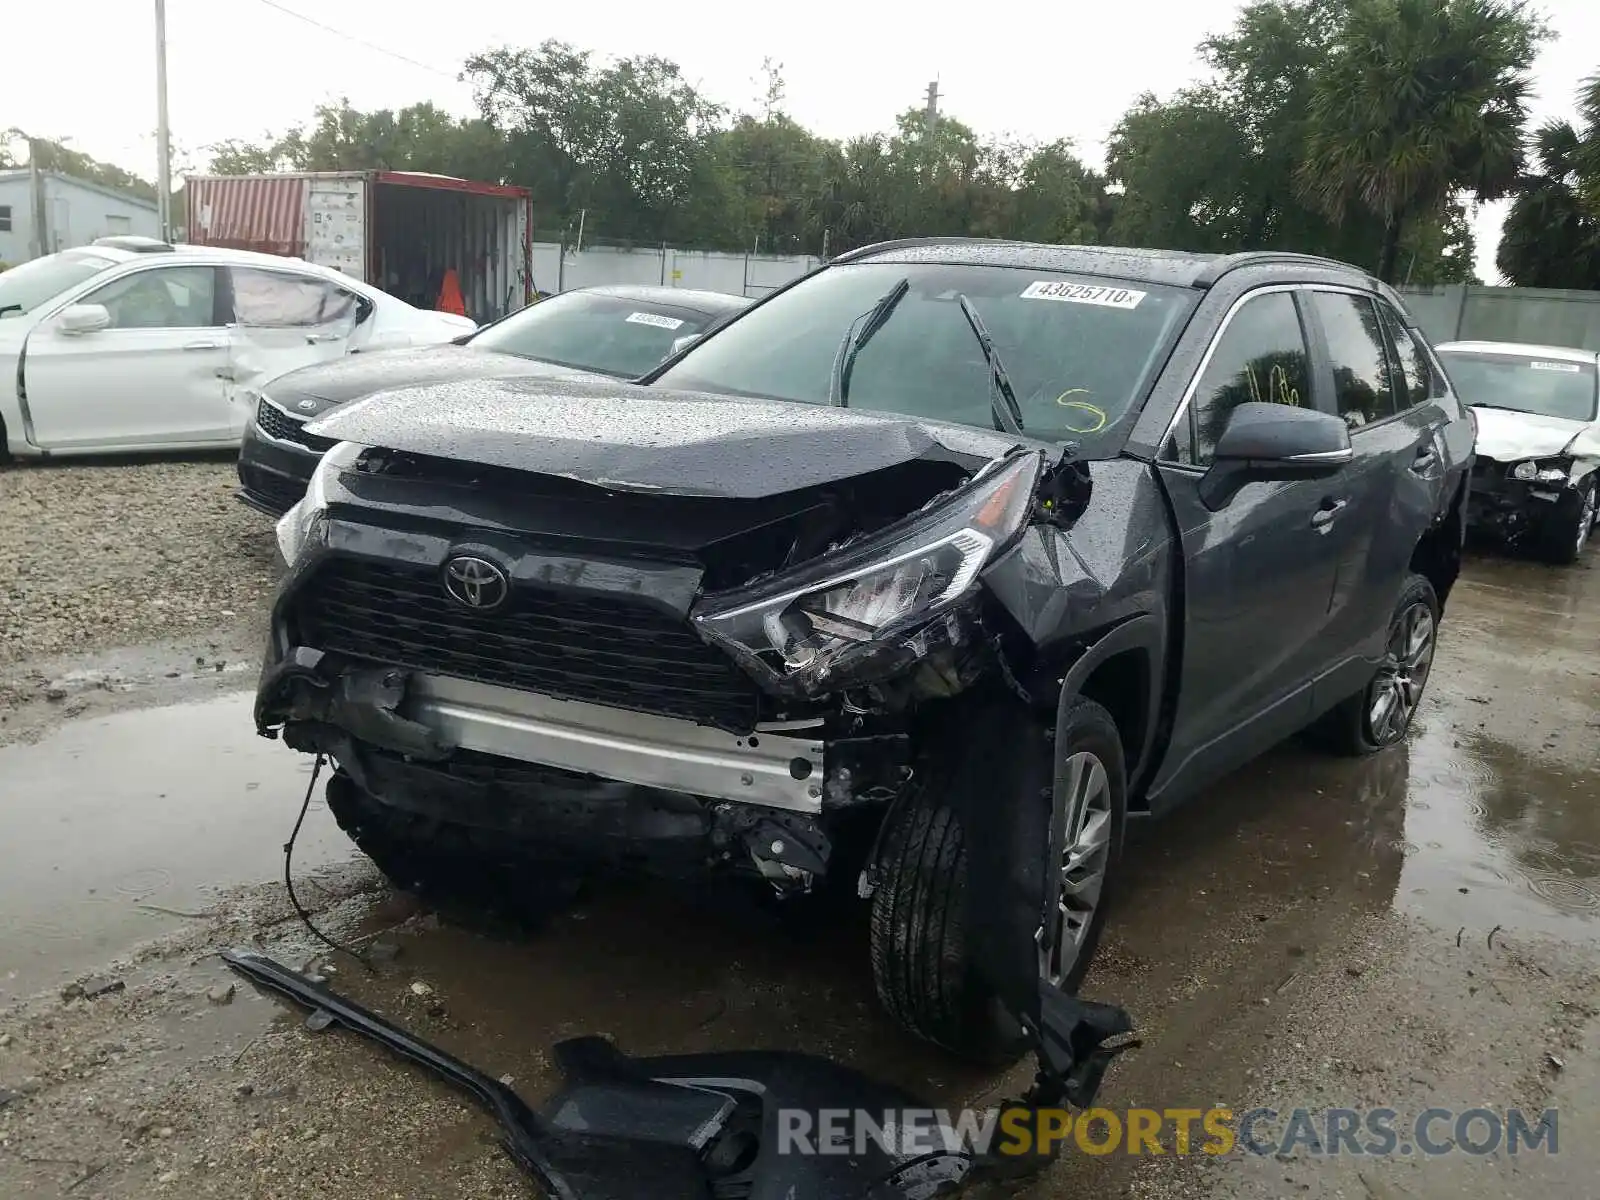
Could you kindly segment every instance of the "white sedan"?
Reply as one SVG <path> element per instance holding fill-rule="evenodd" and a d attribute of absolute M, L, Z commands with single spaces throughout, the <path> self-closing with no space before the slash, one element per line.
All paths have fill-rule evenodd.
<path fill-rule="evenodd" d="M 0 458 L 192 449 L 237 446 L 252 414 L 246 398 L 263 383 L 293 369 L 365 350 L 445 343 L 477 328 L 464 316 L 421 310 L 335 271 L 299 260 L 213 247 L 170 245 L 149 239 L 114 237 L 24 263 L 0 275 Z"/>

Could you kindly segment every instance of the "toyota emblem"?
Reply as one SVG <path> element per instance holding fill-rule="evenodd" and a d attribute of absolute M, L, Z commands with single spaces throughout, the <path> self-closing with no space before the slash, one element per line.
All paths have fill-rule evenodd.
<path fill-rule="evenodd" d="M 509 597 L 510 583 L 506 572 L 496 564 L 478 556 L 460 555 L 447 560 L 444 570 L 444 586 L 449 597 L 463 607 L 482 612 L 495 610 L 503 605 Z"/>
<path fill-rule="evenodd" d="M 318 401 L 311 399 L 305 399 L 298 402 L 297 406 L 300 410 L 308 412 L 314 411 L 318 406 Z"/>

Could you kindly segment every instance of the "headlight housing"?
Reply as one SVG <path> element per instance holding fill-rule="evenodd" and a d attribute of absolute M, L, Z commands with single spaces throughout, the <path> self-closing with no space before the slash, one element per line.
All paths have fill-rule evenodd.
<path fill-rule="evenodd" d="M 1513 479 L 1525 482 L 1534 482 L 1548 484 L 1565 484 L 1569 478 L 1570 466 L 1564 459 L 1554 460 L 1530 460 L 1519 462 L 1512 468 L 1511 475 Z"/>
<path fill-rule="evenodd" d="M 971 597 L 978 575 L 998 551 L 1006 547 L 1026 522 L 1044 461 L 1039 451 L 1015 455 L 990 467 L 952 497 L 845 552 L 828 555 L 800 571 L 741 591 L 705 598 L 692 618 L 704 637 L 727 650 L 775 692 L 804 696 L 887 677 L 943 645 L 960 641 L 963 630 L 953 611 Z"/>
<path fill-rule="evenodd" d="M 305 548 L 324 533 L 328 498 L 328 482 L 336 474 L 353 463 L 364 448 L 356 443 L 343 442 L 337 444 L 325 453 L 312 473 L 305 495 L 280 518 L 276 526 L 276 535 L 279 551 L 286 565 L 293 566 Z"/>

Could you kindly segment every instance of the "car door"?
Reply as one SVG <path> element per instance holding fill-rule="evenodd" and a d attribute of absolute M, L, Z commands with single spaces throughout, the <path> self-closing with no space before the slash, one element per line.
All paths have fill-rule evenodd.
<path fill-rule="evenodd" d="M 230 425 L 223 375 L 229 363 L 229 334 L 224 323 L 218 270 L 210 266 L 167 264 L 140 267 L 75 298 L 74 305 L 103 305 L 110 319 L 106 328 L 72 333 L 62 327 L 61 312 L 54 313 L 31 332 L 26 347 L 22 378 L 38 444 L 50 449 L 224 444 L 230 437 Z"/>
<path fill-rule="evenodd" d="M 1230 310 L 1190 386 L 1173 435 L 1156 465 L 1176 518 L 1184 559 L 1182 669 L 1171 747 L 1152 791 L 1160 791 L 1181 772 L 1184 791 L 1244 762 L 1310 720 L 1314 678 L 1324 663 L 1325 629 L 1342 533 L 1347 482 L 1339 475 L 1316 480 L 1250 483 L 1214 512 L 1200 496 L 1213 449 L 1236 405 L 1250 401 L 1319 407 L 1317 374 L 1296 288 L 1276 285 L 1249 293 Z"/>
<path fill-rule="evenodd" d="M 373 306 L 353 291 L 315 274 L 279 268 L 233 267 L 229 269 L 235 325 L 230 374 L 238 400 L 235 413 L 241 433 L 253 410 L 244 389 L 257 387 L 289 371 L 341 357 L 353 348 L 359 332 Z"/>
<path fill-rule="evenodd" d="M 1385 300 L 1353 289 L 1317 288 L 1309 294 L 1315 334 L 1323 343 L 1338 411 L 1349 427 L 1354 459 L 1345 470 L 1350 479 L 1347 536 L 1342 542 L 1332 597 L 1328 637 L 1337 654 L 1320 686 L 1316 707 L 1326 709 L 1367 684 L 1373 664 L 1383 653 L 1389 622 L 1418 541 L 1441 505 L 1438 497 L 1444 481 L 1443 449 L 1438 439 L 1449 418 L 1430 398 L 1432 380 L 1423 351 Z"/>

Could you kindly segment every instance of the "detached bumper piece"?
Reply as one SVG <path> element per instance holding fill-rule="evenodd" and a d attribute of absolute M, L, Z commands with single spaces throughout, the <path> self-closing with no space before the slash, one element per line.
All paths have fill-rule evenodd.
<path fill-rule="evenodd" d="M 505 1151 L 555 1200 L 921 1200 L 961 1184 L 973 1166 L 971 1155 L 944 1151 L 900 1158 L 869 1142 L 862 1153 L 823 1156 L 780 1152 L 780 1111 L 856 1110 L 872 1113 L 928 1107 L 911 1096 L 824 1059 L 798 1054 L 760 1051 L 632 1059 L 600 1037 L 565 1041 L 552 1048 L 566 1082 L 538 1111 L 503 1083 L 265 956 L 229 951 L 221 956 L 233 970 L 420 1065 L 473 1099 L 500 1124 Z"/>

